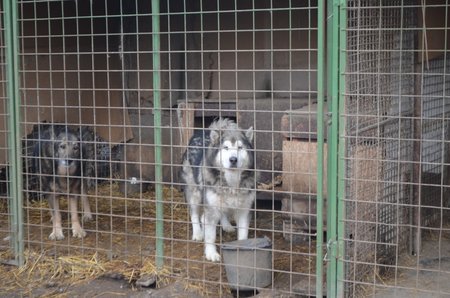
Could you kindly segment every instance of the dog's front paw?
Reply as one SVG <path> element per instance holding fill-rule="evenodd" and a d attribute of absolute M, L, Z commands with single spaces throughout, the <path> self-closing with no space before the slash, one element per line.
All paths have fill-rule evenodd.
<path fill-rule="evenodd" d="M 228 224 L 222 224 L 222 230 L 226 232 L 230 232 L 230 233 L 235 231 L 235 229 L 228 221 Z"/>
<path fill-rule="evenodd" d="M 52 233 L 49 235 L 49 239 L 52 240 L 63 240 L 65 238 L 63 233 L 62 230 L 63 229 L 53 229 Z"/>
<path fill-rule="evenodd" d="M 207 260 L 214 262 L 219 262 L 221 259 L 221 257 L 219 253 L 214 249 L 212 250 L 206 249 L 205 252 L 205 256 Z"/>
<path fill-rule="evenodd" d="M 226 232 L 234 232 L 235 230 L 235 229 L 231 224 L 228 219 L 225 215 L 223 215 L 220 221 L 221 227 L 222 225 L 222 230 Z"/>
<path fill-rule="evenodd" d="M 72 233 L 73 231 L 73 237 L 76 238 L 84 238 L 86 236 L 86 232 L 80 227 L 74 227 Z"/>

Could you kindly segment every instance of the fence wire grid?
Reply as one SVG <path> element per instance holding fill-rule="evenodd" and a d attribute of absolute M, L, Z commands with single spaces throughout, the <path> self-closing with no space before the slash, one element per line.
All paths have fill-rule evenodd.
<path fill-rule="evenodd" d="M 0 257 L 5 263 L 16 236 L 13 207 L 17 194 L 13 188 L 10 134 L 19 132 L 23 204 L 23 241 L 27 260 L 49 260 L 52 265 L 93 259 L 103 277 L 113 263 L 113 275 L 137 288 L 146 274 L 158 272 L 155 292 L 199 296 L 241 297 L 263 293 L 274 296 L 317 295 L 318 288 L 347 297 L 450 296 L 449 159 L 448 40 L 449 6 L 446 1 L 372 0 L 329 1 L 326 9 L 323 1 L 230 1 L 83 1 L 21 1 L 17 1 L 19 33 L 18 39 L 20 118 L 13 128 L 9 106 L 16 102 L 8 96 L 7 14 L 1 7 L 0 72 L 0 221 Z M 248 171 L 258 178 L 250 185 L 257 197 L 250 209 L 249 239 L 269 237 L 271 244 L 263 248 L 265 258 L 240 258 L 265 260 L 267 267 L 252 264 L 250 272 L 268 273 L 268 284 L 252 284 L 249 292 L 237 290 L 224 257 L 213 263 L 205 258 L 203 241 L 194 241 L 189 208 L 182 191 L 188 186 L 180 177 L 184 153 L 191 139 L 221 116 L 234 120 L 243 131 L 253 128 L 253 167 Z M 321 176 L 316 153 L 322 149 L 316 120 L 329 111 L 318 111 L 320 93 L 331 95 L 324 107 L 339 106 L 338 117 L 326 118 L 325 130 L 330 118 L 339 120 L 339 135 L 325 134 L 324 150 L 336 140 L 343 152 L 326 152 L 324 163 L 337 161 L 338 168 Z M 340 64 L 335 80 L 343 83 L 337 95 L 320 88 L 326 76 L 320 77 L 320 50 L 345 63 L 326 62 L 328 71 Z M 0 294 L 34 294 L 53 290 L 43 285 L 18 287 L 8 276 Z M 237 239 L 237 231 L 224 232 L 219 224 L 215 240 L 222 257 L 225 245 Z M 335 260 L 344 272 L 321 269 L 330 267 L 334 242 L 343 244 L 343 252 Z M 327 24 L 340 24 L 339 30 L 328 30 L 326 49 L 319 49 L 320 29 Z M 317 214 L 318 183 L 324 183 L 325 213 Z M 328 236 L 324 261 L 317 261 L 320 234 Z M 327 219 L 338 226 L 337 240 L 327 234 Z M 50 281 L 74 271 L 67 270 L 47 276 Z M 327 15 L 336 22 L 319 22 L 320 12 Z M 83 294 L 95 296 L 97 289 L 86 287 Z M 345 211 L 331 219 L 329 209 Z M 321 284 L 325 270 L 332 284 Z M 61 180 L 53 171 L 66 171 Z M 59 204 L 52 203 L 51 197 L 60 197 Z M 327 194 L 337 188 L 336 198 Z M 156 265 L 162 257 L 163 270 Z M 318 219 L 324 226 L 323 231 L 318 228 Z M 232 230 L 222 221 L 225 230 Z"/>
<path fill-rule="evenodd" d="M 128 270 L 141 268 L 158 258 L 156 244 L 161 238 L 164 244 L 163 259 L 170 281 L 158 287 L 180 280 L 184 286 L 172 289 L 173 293 L 191 291 L 196 295 L 229 297 L 245 295 L 235 290 L 225 270 L 226 261 L 210 262 L 203 256 L 203 242 L 193 241 L 188 207 L 181 190 L 186 187 L 179 178 L 183 153 L 193 132 L 208 127 L 218 116 L 235 120 L 242 129 L 254 128 L 254 172 L 259 178 L 251 187 L 256 189 L 256 202 L 251 206 L 250 238 L 269 237 L 272 246 L 263 248 L 271 255 L 267 268 L 255 268 L 269 270 L 270 282 L 262 286 L 252 284 L 252 291 L 272 291 L 285 295 L 302 294 L 311 295 L 315 291 L 316 263 L 316 227 L 316 173 L 317 63 L 318 3 L 312 1 L 161 1 L 159 14 L 160 70 L 161 86 L 153 86 L 154 66 L 152 42 L 152 9 L 150 1 L 118 1 L 18 1 L 19 23 L 21 118 L 19 123 L 22 140 L 24 211 L 24 242 L 26 253 L 37 252 L 59 263 L 63 257 L 126 262 Z M 156 215 L 155 169 L 162 165 L 163 219 Z M 237 232 L 225 233 L 218 227 L 217 242 L 220 251 L 223 244 L 237 239 Z M 2 239 L 9 234 L 7 200 L 3 200 L 1 233 Z M 46 198 L 60 197 L 61 227 L 54 228 L 59 217 Z M 155 159 L 155 130 L 161 130 L 162 160 Z M 74 226 L 70 196 L 76 199 L 81 230 Z M 53 173 L 61 169 L 61 161 L 66 168 L 78 167 L 62 179 Z M 80 206 L 85 195 L 90 205 L 93 220 L 88 220 L 86 206 Z M 155 225 L 160 219 L 164 223 L 163 235 L 156 235 Z M 155 91 L 160 93 L 161 111 L 155 110 Z M 141 276 L 136 273 L 126 277 L 134 286 Z M 154 117 L 160 111 L 161 127 L 155 127 Z M 1 166 L 7 164 L 6 154 L 0 161 Z M 70 141 L 75 137 L 80 147 Z M 58 154 L 70 154 L 61 159 Z M 87 288 L 86 293 L 96 294 Z"/>
<path fill-rule="evenodd" d="M 343 198 L 346 214 L 341 220 L 345 227 L 344 286 L 345 296 L 395 297 L 409 295 L 420 297 L 431 295 L 438 297 L 448 295 L 450 290 L 446 282 L 449 276 L 448 255 L 450 251 L 448 212 L 448 121 L 449 114 L 447 46 L 444 42 L 437 42 L 440 38 L 447 39 L 448 4 L 442 1 L 434 3 L 426 1 L 369 1 L 348 1 L 345 13 L 347 19 L 346 40 L 346 87 L 344 95 L 345 107 L 344 115 L 346 124 L 341 140 L 346 143 L 345 162 L 345 194 Z"/>

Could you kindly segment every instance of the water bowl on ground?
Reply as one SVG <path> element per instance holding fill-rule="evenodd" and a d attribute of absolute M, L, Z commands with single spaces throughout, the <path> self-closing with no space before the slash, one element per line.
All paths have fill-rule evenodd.
<path fill-rule="evenodd" d="M 222 244 L 222 251 L 226 273 L 230 288 L 240 291 L 266 287 L 272 283 L 272 245 L 271 240 L 267 237 L 261 238 L 254 238 L 230 242 Z"/>

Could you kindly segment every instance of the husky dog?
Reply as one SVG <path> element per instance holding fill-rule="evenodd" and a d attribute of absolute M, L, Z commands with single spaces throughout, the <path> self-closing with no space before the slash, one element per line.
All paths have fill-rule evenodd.
<path fill-rule="evenodd" d="M 192 239 L 198 241 L 205 240 L 204 252 L 207 260 L 216 262 L 221 260 L 215 244 L 216 236 L 216 225 L 220 222 L 224 231 L 230 232 L 234 230 L 228 219 L 229 214 L 233 216 L 237 226 L 239 240 L 247 239 L 250 219 L 250 209 L 255 199 L 255 179 L 254 162 L 252 142 L 253 138 L 253 128 L 249 128 L 246 132 L 242 131 L 234 121 L 224 118 L 220 118 L 211 124 L 208 131 L 196 131 L 190 141 L 187 149 L 183 156 L 183 164 L 181 172 L 181 180 L 184 184 L 184 196 L 189 204 L 193 233 Z M 203 213 L 201 216 L 201 206 L 203 206 Z"/>
<path fill-rule="evenodd" d="M 34 149 L 34 170 L 39 176 L 41 188 L 48 200 L 51 211 L 53 226 L 52 232 L 48 238 L 52 240 L 63 240 L 64 236 L 61 223 L 61 215 L 59 205 L 59 196 L 67 195 L 69 199 L 69 206 L 71 217 L 72 229 L 73 237 L 82 238 L 86 236 L 86 233 L 81 226 L 78 216 L 78 199 L 81 198 L 84 213 L 83 220 L 92 220 L 92 216 L 87 196 L 84 190 L 82 179 L 82 149 L 80 146 L 80 141 L 77 133 L 64 125 L 44 125 L 40 127 L 39 136 Z"/>

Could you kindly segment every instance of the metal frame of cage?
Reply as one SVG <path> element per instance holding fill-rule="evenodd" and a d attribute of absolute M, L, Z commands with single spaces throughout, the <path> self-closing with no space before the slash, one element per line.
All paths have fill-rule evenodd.
<path fill-rule="evenodd" d="M 296 108 L 298 94 L 305 97 L 300 106 L 317 102 L 318 116 L 310 118 L 310 122 L 317 120 L 317 164 L 302 175 L 314 177 L 308 183 L 310 189 L 304 195 L 317 202 L 316 233 L 303 228 L 300 233 L 305 248 L 301 250 L 293 243 L 286 242 L 281 248 L 277 246 L 271 250 L 277 256 L 272 267 L 281 255 L 287 262 L 284 266 L 275 268 L 271 276 L 286 275 L 287 285 L 283 291 L 289 293 L 322 293 L 323 255 L 322 233 L 323 183 L 315 184 L 317 175 L 322 181 L 324 142 L 323 126 L 324 88 L 324 19 L 323 0 L 304 3 L 257 3 L 253 1 L 243 4 L 231 1 L 227 4 L 235 8 L 221 10 L 219 2 L 208 4 L 219 8 L 206 8 L 206 2 L 199 1 L 200 6 L 193 9 L 185 3 L 182 5 L 153 1 L 144 5 L 140 2 L 128 3 L 112 13 L 108 10 L 114 4 L 104 1 L 105 10 L 96 15 L 92 5 L 86 13 L 82 3 L 67 1 L 4 1 L 4 22 L 7 55 L 6 64 L 8 87 L 8 113 L 9 143 L 8 202 L 10 210 L 5 214 L 11 222 L 8 232 L 11 236 L 16 265 L 24 264 L 25 250 L 50 251 L 51 257 L 68 254 L 88 256 L 95 252 L 110 259 L 122 258 L 114 249 L 127 251 L 123 258 L 137 257 L 141 263 L 151 261 L 160 269 L 166 266 L 195 265 L 203 270 L 211 266 L 203 260 L 191 260 L 187 257 L 176 256 L 176 241 L 192 247 L 187 229 L 184 239 L 173 239 L 180 222 L 189 227 L 189 221 L 173 217 L 186 205 L 176 199 L 176 189 L 166 187 L 170 184 L 176 185 L 176 157 L 183 146 L 173 142 L 166 143 L 164 137 L 168 134 L 172 137 L 187 127 L 178 125 L 180 111 L 165 102 L 166 98 L 176 98 L 176 93 L 193 91 L 172 84 L 180 70 L 173 64 L 177 54 L 188 61 L 194 60 L 196 53 L 202 56 L 200 69 L 191 69 L 203 78 L 207 75 L 203 54 L 209 51 L 218 57 L 218 76 L 236 73 L 235 86 L 214 86 L 212 91 L 219 92 L 218 100 L 228 101 L 222 93 L 228 93 L 240 98 L 239 92 L 250 93 L 254 92 L 265 93 L 267 105 L 258 108 L 254 98 L 250 97 L 250 106 L 245 106 L 243 112 L 270 116 L 271 124 L 254 127 L 257 133 L 279 139 L 283 132 L 287 141 L 294 133 L 288 119 L 288 130 L 281 132 L 278 121 L 286 113 L 285 109 Z M 48 207 L 37 200 L 26 197 L 33 193 L 39 194 L 40 185 L 35 183 L 38 173 L 30 173 L 30 159 L 35 157 L 33 147 L 39 140 L 40 124 L 57 123 L 62 119 L 72 119 L 61 124 L 72 124 L 82 137 L 85 125 L 95 129 L 95 135 L 84 140 L 90 145 L 92 154 L 88 159 L 94 169 L 100 166 L 96 162 L 110 162 L 113 166 L 135 167 L 142 171 L 149 167 L 154 169 L 154 177 L 134 176 L 103 178 L 103 182 L 111 184 L 118 181 L 124 185 L 122 191 L 139 188 L 138 195 L 119 195 L 110 190 L 105 193 L 92 181 L 94 191 L 88 193 L 98 222 L 86 226 L 88 233 L 96 240 L 92 243 L 67 237 L 63 242 L 48 241 L 49 222 Z M 104 92 L 114 99 L 114 92 L 123 93 L 123 103 L 130 101 L 138 94 L 137 103 L 127 107 L 138 114 L 138 125 L 103 122 L 85 123 L 79 120 L 87 115 L 80 107 L 93 107 L 101 96 L 95 92 Z M 141 133 L 149 128 L 154 131 L 152 144 L 144 144 L 136 161 L 125 162 L 113 156 L 112 149 L 105 149 L 105 143 L 109 142 L 120 147 L 119 154 L 126 158 L 136 150 L 131 142 L 105 140 L 100 129 L 108 131 L 134 129 L 138 132 L 138 145 L 142 145 Z M 264 231 L 278 238 L 285 232 L 275 221 L 281 217 L 281 212 L 272 208 L 278 204 L 274 196 L 285 196 L 290 200 L 300 192 L 274 189 L 274 185 L 263 184 L 261 190 L 272 207 L 251 210 L 256 222 L 261 213 L 273 218 L 260 232 L 254 225 L 254 234 Z M 214 34 L 219 38 L 215 49 L 206 49 L 202 40 L 200 49 L 180 50 L 171 48 L 172 36 L 185 36 L 196 35 L 205 38 Z M 277 80 L 281 86 L 278 90 L 269 90 L 275 86 L 267 86 L 238 89 L 238 74 L 251 73 L 255 76 L 266 71 L 269 80 Z M 206 101 L 200 100 L 200 118 L 238 113 L 241 107 L 217 106 L 210 107 Z M 267 42 L 259 49 L 253 40 L 253 49 L 239 49 L 237 35 L 267 35 Z M 267 64 L 254 66 L 249 69 L 239 69 L 238 54 L 266 55 Z M 223 276 L 211 281 L 207 273 L 201 278 L 191 276 L 190 281 L 197 284 L 227 286 Z M 184 27 L 192 15 L 200 18 L 200 27 L 185 27 L 180 31 L 173 22 L 176 18 Z M 220 56 L 234 55 L 235 69 L 221 69 Z M 221 35 L 236 36 L 234 49 L 222 50 Z M 255 149 L 263 154 L 280 157 L 282 152 L 273 141 L 269 148 Z M 262 25 L 253 21 L 241 28 L 239 16 L 262 17 L 266 20 Z M 208 21 L 228 23 L 226 15 L 233 17 L 234 28 L 208 27 Z M 272 161 L 264 174 L 274 181 L 281 168 Z M 310 257 L 317 260 L 303 268 L 295 268 L 298 258 Z M 295 87 L 294 80 L 300 72 L 307 78 L 304 89 Z M 196 90 L 208 98 L 211 89 L 203 81 Z M 50 115 L 34 117 L 32 109 L 39 110 L 51 109 Z M 281 93 L 287 105 L 277 108 L 275 100 Z M 84 101 L 81 92 L 92 93 L 94 99 L 91 103 Z M 275 41 L 278 34 L 287 37 L 279 49 Z M 96 85 L 96 75 L 107 77 L 105 85 Z M 138 96 L 151 93 L 151 107 Z M 147 184 L 153 185 L 152 195 L 147 197 L 143 195 Z M 104 33 L 94 33 L 97 28 L 93 20 L 107 29 Z M 308 207 L 304 212 L 306 217 L 316 217 L 315 211 Z M 141 111 L 153 114 L 153 121 L 147 122 Z M 107 45 L 99 51 L 93 44 L 100 40 Z M 304 37 L 305 49 L 296 43 L 298 35 Z M 302 289 L 293 288 L 299 277 L 303 278 Z M 138 32 L 150 42 L 143 46 L 140 42 Z M 150 158 L 141 151 L 150 148 L 155 156 Z M 186 113 L 197 113 L 198 106 L 192 108 L 187 105 Z M 110 62 L 110 55 L 118 55 L 120 63 Z M 120 107 L 108 105 L 109 112 L 120 111 Z M 295 69 L 301 56 L 306 64 Z M 137 81 L 133 83 L 129 76 L 134 70 Z M 169 122 L 163 117 L 169 110 L 172 114 Z M 286 174 L 296 175 L 299 171 L 291 168 Z M 110 82 L 115 79 L 125 84 L 116 86 Z M 188 129 L 197 129 L 197 123 L 189 123 Z M 151 19 L 152 26 L 138 26 Z M 89 30 L 81 26 L 86 21 L 91 24 Z M 171 159 L 167 162 L 164 154 L 169 151 Z M 85 80 L 92 80 L 93 84 L 81 85 Z M 173 167 L 168 174 L 163 170 L 168 166 Z M 289 63 L 276 63 L 284 57 Z M 86 49 L 82 42 L 93 43 Z M 300 14 L 306 15 L 305 19 L 296 18 Z M 119 237 L 121 242 L 116 244 L 114 237 Z M 295 212 L 283 215 L 292 218 Z M 276 76 L 289 78 L 285 82 Z M 69 227 L 64 223 L 64 230 L 69 232 Z M 217 269 L 218 274 L 223 275 L 223 269 Z M 299 151 L 287 152 L 295 156 Z M 132 225 L 133 221 L 138 223 L 136 229 Z M 99 102 L 99 109 L 106 107 Z M 15 150 L 22 144 L 23 150 Z M 58 97 L 65 99 L 58 103 Z M 172 179 L 167 183 L 167 175 Z M 152 62 L 145 64 L 150 57 Z M 307 116 L 312 112 L 306 109 Z"/>

